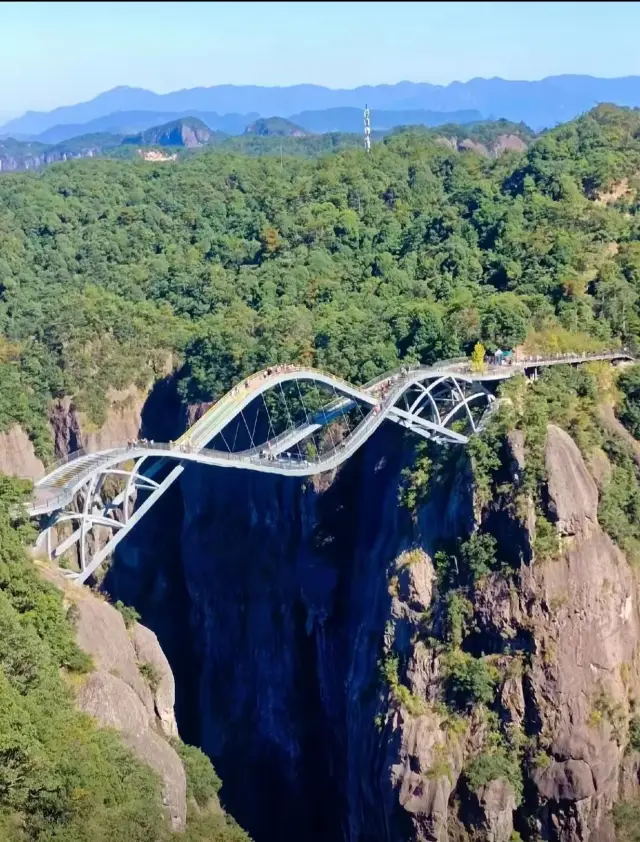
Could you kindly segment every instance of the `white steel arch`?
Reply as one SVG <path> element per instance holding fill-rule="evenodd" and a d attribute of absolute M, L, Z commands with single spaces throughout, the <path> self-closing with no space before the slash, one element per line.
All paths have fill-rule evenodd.
<path fill-rule="evenodd" d="M 476 421 L 470 406 L 485 403 L 485 411 L 496 403 L 484 384 L 503 380 L 523 372 L 532 374 L 540 368 L 558 364 L 577 364 L 594 360 L 622 360 L 634 358 L 624 350 L 591 355 L 566 355 L 543 359 L 526 359 L 512 365 L 491 365 L 481 372 L 473 372 L 467 359 L 449 360 L 433 366 L 403 367 L 361 387 L 309 367 L 276 366 L 256 374 L 234 387 L 210 408 L 178 441 L 165 444 L 138 442 L 93 453 L 77 452 L 53 466 L 47 475 L 36 483 L 34 496 L 28 508 L 31 517 L 49 517 L 39 541 L 50 548 L 52 527 L 63 522 L 78 524 L 73 533 L 49 552 L 56 559 L 78 542 L 80 572 L 68 574 L 81 583 L 87 580 L 131 529 L 177 479 L 189 462 L 289 476 L 303 477 L 335 469 L 364 444 L 385 420 L 390 420 L 425 437 L 452 444 L 466 444 L 468 436 L 450 427 L 461 409 L 466 415 L 472 434 L 483 427 L 484 415 Z M 246 423 L 243 412 L 256 398 L 293 380 L 297 386 L 305 381 L 331 388 L 335 398 L 311 415 L 304 409 L 305 420 L 295 426 L 290 415 L 288 429 L 257 446 L 247 425 L 252 448 L 230 453 L 205 446 L 239 417 Z M 314 458 L 294 458 L 290 451 L 319 430 L 344 417 L 348 431 L 344 439 Z M 108 528 L 112 535 L 102 548 L 92 553 L 89 537 L 94 527 Z M 105 503 L 102 492 L 106 476 L 118 477 L 125 487 Z M 346 414 L 359 408 L 361 419 L 351 428 Z M 148 497 L 134 509 L 133 499 L 138 491 L 148 492 Z M 411 391 L 419 391 L 418 397 L 406 402 Z M 405 399 L 405 409 L 398 404 Z"/>

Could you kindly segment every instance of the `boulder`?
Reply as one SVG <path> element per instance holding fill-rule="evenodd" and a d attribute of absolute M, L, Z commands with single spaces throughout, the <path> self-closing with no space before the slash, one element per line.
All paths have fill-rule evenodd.
<path fill-rule="evenodd" d="M 561 535 L 575 535 L 578 530 L 585 529 L 597 523 L 598 491 L 595 482 L 587 470 L 579 450 L 572 438 L 563 430 L 553 425 L 548 425 L 545 455 L 548 477 L 549 511 Z"/>
<path fill-rule="evenodd" d="M 483 820 L 486 842 L 509 842 L 513 829 L 513 814 L 516 808 L 516 800 L 515 793 L 511 784 L 501 779 L 496 779 L 481 787 L 477 794 L 478 801 Z"/>
<path fill-rule="evenodd" d="M 591 769 L 588 763 L 583 760 L 570 759 L 565 761 L 559 761 L 553 760 L 546 769 L 536 771 L 532 777 L 541 796 L 548 800 L 559 801 L 580 801 L 594 795 L 596 791 Z"/>

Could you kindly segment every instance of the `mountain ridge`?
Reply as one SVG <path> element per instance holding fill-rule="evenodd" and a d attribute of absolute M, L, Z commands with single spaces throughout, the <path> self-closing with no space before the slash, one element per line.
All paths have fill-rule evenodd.
<path fill-rule="evenodd" d="M 57 124 L 38 135 L 28 139 L 46 143 L 60 143 L 82 135 L 103 132 L 126 135 L 138 133 L 176 120 L 191 118 L 201 120 L 211 131 L 221 131 L 227 134 L 241 134 L 249 123 L 260 118 L 256 112 L 245 114 L 232 114 L 220 115 L 214 112 L 204 112 L 193 109 L 179 112 L 165 112 L 138 110 L 134 111 L 114 112 L 84 123 L 68 124 Z"/>
<path fill-rule="evenodd" d="M 292 121 L 277 117 L 261 118 L 246 127 L 244 134 L 262 137 L 284 136 L 297 137 L 308 137 L 309 133 Z"/>
<path fill-rule="evenodd" d="M 197 118 L 189 117 L 168 122 L 131 136 L 125 136 L 122 140 L 122 145 L 142 145 L 180 146 L 187 148 L 197 148 L 208 144 L 218 138 L 225 138 L 225 134 L 211 131 L 207 125 Z"/>
<path fill-rule="evenodd" d="M 95 132 L 73 137 L 55 144 L 9 138 L 0 139 L 0 173 L 36 169 L 69 159 L 91 157 L 134 158 L 139 154 L 146 160 L 157 160 L 158 147 L 173 147 L 173 156 L 191 153 L 205 147 L 217 147 L 222 150 L 239 152 L 248 156 L 282 154 L 306 157 L 313 157 L 340 149 L 362 147 L 361 132 L 333 132 L 315 133 L 305 131 L 291 121 L 280 118 L 259 119 L 246 127 L 242 134 L 233 135 L 211 129 L 195 117 L 186 117 L 156 125 L 135 134 Z M 495 157 L 509 150 L 524 150 L 537 135 L 527 126 L 500 120 L 429 126 L 411 124 L 372 132 L 372 142 L 377 143 L 386 136 L 408 131 L 428 133 L 438 143 L 459 151 L 473 151 L 484 156 Z M 145 157 L 140 147 L 155 148 L 150 157 Z"/>
<path fill-rule="evenodd" d="M 57 144 L 88 134 L 105 133 L 127 135 L 136 134 L 169 122 L 187 118 L 194 118 L 202 121 L 210 130 L 232 135 L 241 135 L 252 124 L 261 119 L 271 119 L 271 117 L 261 118 L 257 112 L 221 114 L 193 109 L 176 112 L 141 111 L 117 112 L 84 123 L 58 124 L 37 135 L 12 135 L 14 139 Z M 405 111 L 391 111 L 379 110 L 373 113 L 377 129 L 388 130 L 403 125 L 415 125 L 436 126 L 446 123 L 462 124 L 482 121 L 481 112 L 470 110 L 438 112 L 421 110 Z M 342 132 L 361 132 L 363 120 L 362 109 L 346 107 L 342 108 L 303 112 L 283 118 L 307 131 L 315 133 Z"/>
<path fill-rule="evenodd" d="M 640 76 L 629 76 L 610 79 L 575 74 L 552 76 L 532 81 L 475 78 L 465 82 L 455 81 L 447 85 L 404 81 L 393 84 L 369 85 L 348 89 L 332 89 L 321 85 L 301 84 L 290 86 L 225 85 L 194 88 L 160 94 L 141 88 L 122 86 L 103 92 L 87 102 L 61 106 L 48 112 L 30 111 L 0 127 L 0 134 L 37 135 L 56 125 L 87 122 L 117 111 L 154 110 L 166 112 L 192 110 L 222 113 L 240 113 L 257 112 L 261 118 L 276 114 L 289 119 L 295 113 L 341 107 L 365 107 L 381 110 L 414 110 L 453 111 L 471 108 L 480 112 L 484 119 L 502 117 L 516 122 L 523 121 L 536 130 L 569 120 L 600 102 L 610 102 L 624 106 L 640 106 Z"/>

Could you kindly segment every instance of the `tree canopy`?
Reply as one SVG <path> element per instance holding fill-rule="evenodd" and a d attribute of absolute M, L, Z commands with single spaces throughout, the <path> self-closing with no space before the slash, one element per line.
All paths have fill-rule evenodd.
<path fill-rule="evenodd" d="M 354 148 L 310 159 L 212 151 L 166 165 L 123 160 L 84 160 L 55 165 L 41 173 L 8 174 L 0 177 L 0 426 L 22 423 L 44 454 L 51 445 L 43 423 L 50 398 L 69 394 L 99 422 L 108 387 L 152 380 L 172 353 L 180 366 L 180 391 L 185 402 L 213 398 L 238 378 L 267 363 L 305 361 L 361 383 L 406 359 L 426 362 L 472 350 L 479 341 L 491 352 L 523 342 L 550 343 L 633 341 L 640 335 L 637 172 L 640 164 L 640 112 L 602 105 L 587 115 L 543 135 L 524 153 L 508 153 L 495 160 L 442 147 L 426 133 L 408 131 L 387 137 L 369 153 Z"/>

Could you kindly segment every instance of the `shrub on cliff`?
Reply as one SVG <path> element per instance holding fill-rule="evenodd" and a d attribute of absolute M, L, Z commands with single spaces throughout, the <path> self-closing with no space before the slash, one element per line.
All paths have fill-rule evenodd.
<path fill-rule="evenodd" d="M 640 438 L 640 365 L 635 365 L 621 373 L 618 379 L 618 386 L 623 393 L 623 397 L 619 412 L 619 417 L 636 438 Z"/>
<path fill-rule="evenodd" d="M 472 707 L 476 704 L 490 704 L 494 699 L 498 675 L 498 671 L 483 658 L 476 658 L 458 649 L 452 649 L 443 658 L 443 665 L 447 700 L 450 704 L 459 709 L 467 709 Z"/>
<path fill-rule="evenodd" d="M 505 747 L 483 752 L 474 758 L 465 768 L 465 776 L 469 789 L 476 794 L 479 789 L 494 780 L 501 779 L 510 783 L 513 787 L 517 803 L 521 803 L 523 784 L 521 770 L 517 755 L 513 752 L 509 753 Z"/>
<path fill-rule="evenodd" d="M 171 741 L 184 766 L 187 780 L 188 812 L 187 830 L 182 838 L 182 842 L 250 842 L 248 835 L 240 828 L 232 817 L 222 811 L 218 797 L 222 784 L 209 758 L 197 747 L 187 745 L 178 740 Z"/>
<path fill-rule="evenodd" d="M 131 628 L 136 622 L 140 620 L 140 615 L 133 607 L 125 605 L 121 600 L 117 600 L 114 606 L 121 615 L 127 629 Z"/>
<path fill-rule="evenodd" d="M 187 796 L 194 799 L 199 807 L 207 807 L 212 800 L 216 799 L 222 785 L 209 758 L 197 747 L 187 745 L 179 740 L 174 740 L 173 744 L 184 766 L 187 780 Z"/>
<path fill-rule="evenodd" d="M 469 571 L 472 581 L 476 582 L 496 569 L 498 563 L 496 555 L 497 541 L 491 534 L 477 532 L 461 545 L 461 555 L 464 562 Z"/>
<path fill-rule="evenodd" d="M 640 842 L 640 800 L 621 802 L 614 807 L 613 813 L 616 832 L 616 838 L 617 842 Z"/>
<path fill-rule="evenodd" d="M 62 842 L 108 838 L 124 842 L 156 842 L 166 829 L 158 778 L 150 769 L 137 761 L 114 732 L 96 729 L 90 717 L 75 711 L 72 693 L 62 677 L 87 670 L 91 664 L 77 646 L 57 588 L 41 580 L 22 547 L 21 534 L 25 524 L 11 524 L 10 511 L 24 491 L 25 485 L 0 477 L 0 809 L 7 826 L 5 839 L 28 842 L 53 839 Z"/>

